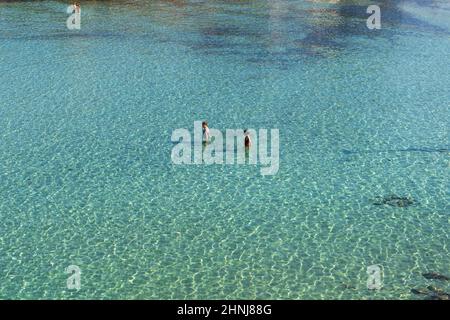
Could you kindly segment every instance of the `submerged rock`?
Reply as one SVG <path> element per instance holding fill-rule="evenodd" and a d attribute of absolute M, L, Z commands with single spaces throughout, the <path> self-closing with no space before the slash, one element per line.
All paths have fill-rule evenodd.
<path fill-rule="evenodd" d="M 443 293 L 443 290 L 430 285 L 430 286 L 427 287 L 428 290 L 434 293 L 440 294 Z"/>
<path fill-rule="evenodd" d="M 438 291 L 432 291 L 428 297 L 429 299 L 434 300 L 450 300 L 450 294 L 447 293 L 440 289 L 436 290 Z"/>
<path fill-rule="evenodd" d="M 448 300 L 448 298 L 446 297 L 433 294 L 428 296 L 424 299 L 427 300 Z"/>
<path fill-rule="evenodd" d="M 356 290 L 356 288 L 353 284 L 343 283 L 342 286 L 343 289 L 349 289 Z"/>
<path fill-rule="evenodd" d="M 410 289 L 411 293 L 419 295 L 425 295 L 425 300 L 450 300 L 450 293 L 446 292 L 442 289 L 436 287 L 432 285 L 430 285 L 426 287 L 426 289 L 422 288 L 416 289 Z M 426 273 L 422 273 L 422 276 L 427 279 L 434 280 L 440 280 L 449 281 L 450 279 L 449 277 L 435 272 L 430 272 Z"/>
<path fill-rule="evenodd" d="M 442 289 L 434 287 L 435 286 L 429 286 L 426 288 L 430 291 L 429 298 L 433 300 L 450 300 L 450 294 L 445 292 Z"/>
<path fill-rule="evenodd" d="M 429 286 L 425 289 L 421 289 L 423 288 L 417 289 L 411 289 L 411 293 L 419 295 L 423 295 L 427 296 L 423 299 L 428 300 L 450 300 L 450 294 L 445 292 L 441 289 L 437 288 L 433 286 Z"/>
<path fill-rule="evenodd" d="M 426 289 L 421 289 L 423 288 L 417 289 L 413 289 L 415 288 L 411 289 L 411 293 L 419 295 L 428 295 L 429 293 L 430 292 Z"/>
<path fill-rule="evenodd" d="M 376 198 L 373 203 L 375 205 L 388 205 L 396 207 L 407 207 L 416 203 L 415 199 L 409 196 L 405 196 L 389 195 L 390 196 L 378 197 Z"/>
<path fill-rule="evenodd" d="M 424 273 L 421 275 L 427 279 L 438 280 L 449 281 L 450 279 L 450 278 L 444 275 L 438 273 L 432 272 L 428 273 Z"/>

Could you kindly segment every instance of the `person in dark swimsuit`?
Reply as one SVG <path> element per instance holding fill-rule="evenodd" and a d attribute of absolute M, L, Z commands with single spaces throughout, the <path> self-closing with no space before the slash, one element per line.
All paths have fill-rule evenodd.
<path fill-rule="evenodd" d="M 244 132 L 244 138 L 245 148 L 248 149 L 250 148 L 252 143 L 251 144 L 251 140 L 247 129 L 245 129 Z"/>

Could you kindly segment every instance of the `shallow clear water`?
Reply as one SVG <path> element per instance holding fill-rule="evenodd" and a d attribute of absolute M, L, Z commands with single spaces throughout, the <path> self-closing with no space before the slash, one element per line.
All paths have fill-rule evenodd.
<path fill-rule="evenodd" d="M 83 2 L 81 31 L 66 30 L 65 2 L 0 2 L 0 263 L 0 298 L 29 298 L 220 299 L 230 298 L 317 299 L 416 299 L 409 289 L 433 284 L 450 291 L 449 283 L 424 279 L 422 272 L 450 273 L 449 205 L 450 33 L 448 1 L 400 1 L 382 5 L 382 30 L 366 29 L 367 1 L 349 1 L 339 4 L 303 1 L 125 1 Z M 172 165 L 170 135 L 175 128 L 193 129 L 193 121 L 207 119 L 213 128 L 278 128 L 280 132 L 280 170 L 275 176 L 261 176 L 259 166 Z M 377 292 L 366 289 L 367 266 L 380 263 L 384 270 L 383 288 Z M 82 269 L 81 291 L 67 290 L 65 268 L 73 263 Z M 375 204 L 377 197 L 393 195 L 414 197 L 415 203 L 407 208 Z"/>

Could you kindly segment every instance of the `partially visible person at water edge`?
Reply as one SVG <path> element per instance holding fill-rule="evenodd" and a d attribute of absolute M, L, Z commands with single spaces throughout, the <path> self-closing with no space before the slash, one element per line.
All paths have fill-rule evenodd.
<path fill-rule="evenodd" d="M 75 13 L 79 14 L 80 12 L 80 4 L 78 2 L 74 2 L 72 6 L 73 6 L 73 13 Z"/>

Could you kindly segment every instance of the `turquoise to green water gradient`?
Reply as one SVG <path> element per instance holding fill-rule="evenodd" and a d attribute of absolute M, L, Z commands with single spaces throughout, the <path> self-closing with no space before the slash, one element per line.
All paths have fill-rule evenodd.
<path fill-rule="evenodd" d="M 182 0 L 176 1 L 82 1 L 81 31 L 66 29 L 66 3 L 57 1 L 0 2 L 0 299 L 418 299 L 409 290 L 430 285 L 450 291 L 449 282 L 424 279 L 422 272 L 435 272 L 450 276 L 449 133 L 450 109 L 450 7 L 448 1 L 381 1 L 382 30 L 369 30 L 366 25 L 368 1 L 320 1 L 268 0 L 255 1 Z M 193 130 L 193 122 L 206 119 L 214 129 L 254 128 L 280 129 L 280 168 L 275 176 L 261 176 L 259 165 L 172 165 L 170 136 L 177 127 Z M 382 264 L 384 273 L 382 290 L 367 290 L 367 266 Z M 65 269 L 71 264 L 81 267 L 81 290 L 67 289 Z M 380 198 L 392 195 L 414 199 L 412 206 L 376 205 Z"/>

